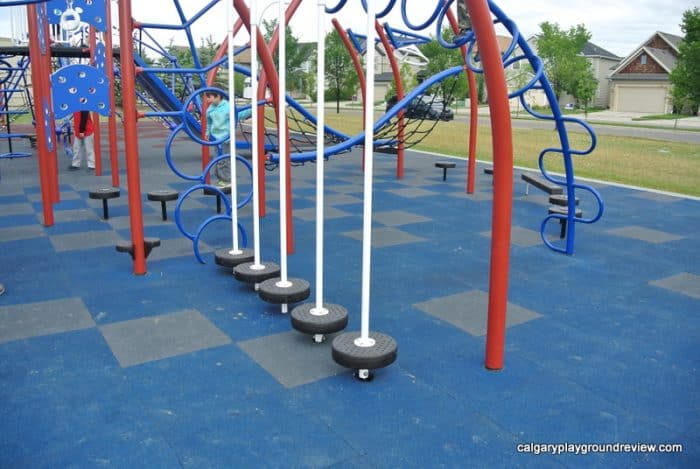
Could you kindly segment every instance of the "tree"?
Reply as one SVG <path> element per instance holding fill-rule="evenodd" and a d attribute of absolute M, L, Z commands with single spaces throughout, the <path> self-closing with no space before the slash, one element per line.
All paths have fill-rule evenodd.
<path fill-rule="evenodd" d="M 315 46 L 309 43 L 300 43 L 293 33 L 291 28 L 286 28 L 285 40 L 286 42 L 286 75 L 287 87 L 289 91 L 308 94 L 310 81 L 308 76 L 312 73 L 306 70 L 305 65 L 309 63 L 309 58 L 315 55 Z M 277 26 L 277 19 L 271 21 L 263 20 L 264 37 L 268 43 Z M 278 62 L 278 51 L 273 56 L 276 67 Z"/>
<path fill-rule="evenodd" d="M 576 100 L 578 106 L 583 105 L 585 116 L 587 118 L 588 107 L 591 101 L 594 96 L 598 86 L 598 83 L 590 69 L 590 64 L 587 63 L 589 69 L 589 73 L 582 74 L 577 77 L 574 82 L 574 87 L 571 93 Z"/>
<path fill-rule="evenodd" d="M 423 72 L 426 76 L 431 76 L 448 69 L 457 66 L 464 65 L 464 59 L 459 48 L 455 49 L 448 49 L 441 46 L 437 40 L 433 40 L 420 46 L 419 50 L 428 58 L 429 62 Z M 466 73 L 462 73 L 457 76 L 455 85 L 454 80 L 444 80 L 437 84 L 437 94 L 444 99 L 446 103 L 452 100 L 451 98 L 455 97 L 463 99 L 467 97 L 468 85 Z"/>
<path fill-rule="evenodd" d="M 353 64 L 352 59 L 337 31 L 333 30 L 326 35 L 325 42 L 325 74 L 327 99 L 336 99 L 336 112 L 340 114 L 340 103 L 341 99 L 347 99 L 355 93 L 359 80 Z"/>
<path fill-rule="evenodd" d="M 542 22 L 540 26 L 542 32 L 537 41 L 537 50 L 544 63 L 546 75 L 551 84 L 558 101 L 564 92 L 575 96 L 590 85 L 591 80 L 596 80 L 585 57 L 581 54 L 585 45 L 590 39 L 591 35 L 582 24 L 572 27 L 567 31 L 562 30 L 557 23 Z M 582 82 L 586 84 L 580 90 L 576 90 Z M 589 77 L 583 78 L 584 74 Z"/>
<path fill-rule="evenodd" d="M 680 26 L 685 35 L 684 40 L 680 43 L 677 65 L 669 77 L 674 88 L 672 93 L 674 105 L 679 113 L 685 110 L 696 114 L 700 105 L 700 9 L 696 7 L 691 10 L 686 10 L 683 15 L 683 20 Z"/>

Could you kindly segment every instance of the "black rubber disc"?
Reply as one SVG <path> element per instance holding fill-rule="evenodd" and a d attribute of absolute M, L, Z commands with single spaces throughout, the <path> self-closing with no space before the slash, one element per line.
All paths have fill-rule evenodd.
<path fill-rule="evenodd" d="M 169 201 L 178 200 L 179 194 L 177 191 L 168 189 L 158 190 L 152 191 L 147 193 L 147 199 L 151 201 Z"/>
<path fill-rule="evenodd" d="M 237 254 L 231 254 L 229 248 L 223 248 L 225 249 L 220 249 L 215 252 L 215 263 L 221 266 L 231 268 L 238 266 L 240 264 L 252 261 L 254 258 L 254 252 L 249 249 L 239 249 L 241 252 Z"/>
<path fill-rule="evenodd" d="M 246 262 L 248 263 L 243 263 L 236 266 L 233 271 L 234 276 L 237 280 L 248 283 L 261 283 L 271 278 L 278 277 L 280 274 L 280 268 L 277 264 L 269 262 L 261 262 L 263 269 L 253 269 L 254 262 Z"/>
<path fill-rule="evenodd" d="M 261 299 L 267 302 L 277 304 L 285 304 L 301 302 L 309 297 L 310 293 L 310 284 L 306 280 L 295 278 L 287 278 L 288 282 L 292 284 L 287 287 L 281 287 L 276 284 L 281 280 L 280 276 L 263 281 L 260 285 L 259 295 Z"/>
<path fill-rule="evenodd" d="M 89 198 L 94 199 L 103 199 L 101 200 L 107 199 L 118 198 L 120 195 L 120 188 L 107 187 L 105 188 L 100 188 L 93 190 L 89 192 Z"/>
<path fill-rule="evenodd" d="M 353 369 L 359 370 L 364 369 L 371 370 L 385 367 L 391 364 L 396 360 L 397 354 L 397 342 L 390 336 L 376 332 L 370 332 L 368 336 L 375 340 L 374 346 L 364 347 L 357 346 L 354 342 L 362 334 L 358 331 L 353 331 L 339 335 L 332 341 L 332 356 L 335 362 L 342 366 Z"/>
<path fill-rule="evenodd" d="M 291 322 L 293 327 L 298 331 L 309 334 L 329 334 L 341 331 L 347 326 L 348 320 L 347 310 L 342 306 L 335 304 L 324 304 L 323 307 L 328 310 L 328 313 L 323 315 L 315 315 L 310 312 L 316 307 L 316 303 L 305 303 L 294 308 L 291 312 Z"/>

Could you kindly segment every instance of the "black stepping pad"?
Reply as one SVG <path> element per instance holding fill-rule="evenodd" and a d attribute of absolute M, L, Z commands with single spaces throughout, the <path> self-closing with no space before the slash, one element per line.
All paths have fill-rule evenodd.
<path fill-rule="evenodd" d="M 153 248 L 161 245 L 161 241 L 159 238 L 149 237 L 144 237 L 144 249 L 145 257 L 147 258 L 151 252 Z M 130 254 L 133 260 L 134 256 L 134 246 L 130 241 L 125 241 L 117 244 L 115 249 L 119 252 L 125 252 Z"/>
<path fill-rule="evenodd" d="M 560 194 L 558 195 L 551 195 L 549 198 L 549 203 L 559 206 L 568 206 L 568 198 L 566 195 Z M 575 198 L 575 205 L 579 205 L 580 200 L 578 199 L 580 198 Z"/>
<path fill-rule="evenodd" d="M 285 304 L 301 302 L 309 297 L 310 293 L 310 284 L 306 280 L 295 278 L 287 278 L 289 286 L 279 286 L 277 285 L 281 280 L 280 276 L 263 281 L 260 285 L 259 295 L 261 299 L 267 302 L 277 304 Z"/>
<path fill-rule="evenodd" d="M 445 181 L 446 179 L 447 169 L 454 168 L 456 167 L 456 163 L 450 162 L 440 161 L 435 163 L 435 167 L 440 168 L 443 170 L 443 179 L 441 180 Z"/>
<path fill-rule="evenodd" d="M 291 325 L 298 331 L 309 334 L 329 334 L 341 331 L 347 326 L 348 320 L 348 316 L 346 308 L 336 304 L 323 303 L 323 308 L 328 312 L 321 315 L 313 314 L 312 309 L 315 310 L 317 304 L 313 303 L 305 303 L 294 308 L 291 312 Z"/>
<path fill-rule="evenodd" d="M 272 278 L 279 277 L 280 273 L 280 266 L 271 262 L 261 262 L 261 266 L 255 266 L 254 262 L 247 262 L 235 266 L 233 270 L 234 277 L 238 280 L 244 282 L 258 284 Z"/>
<path fill-rule="evenodd" d="M 203 195 L 216 195 L 216 201 L 217 213 L 221 213 L 221 197 L 218 191 L 212 188 L 207 187 L 203 188 Z M 231 194 L 231 186 L 229 185 L 224 187 L 217 187 L 217 189 L 225 194 Z"/>
<path fill-rule="evenodd" d="M 374 345 L 365 347 L 356 345 L 355 340 L 361 336 L 359 330 L 338 335 L 332 342 L 332 357 L 337 364 L 356 370 L 371 370 L 385 367 L 393 363 L 397 357 L 397 343 L 391 336 L 376 332 L 370 332 L 369 337 L 375 340 Z"/>
<path fill-rule="evenodd" d="M 167 216 L 166 205 L 167 201 L 177 200 L 179 196 L 179 192 L 174 190 L 166 189 L 152 191 L 147 193 L 147 199 L 151 201 L 159 201 L 161 204 L 162 214 L 162 218 L 164 221 L 167 220 Z"/>
<path fill-rule="evenodd" d="M 568 214 L 568 207 L 564 206 L 553 205 L 548 208 L 548 214 L 555 214 L 567 216 Z M 566 235 L 567 223 L 567 219 L 559 219 L 560 225 L 560 239 L 563 239 Z M 576 207 L 574 215 L 577 218 L 582 218 L 583 214 L 582 210 Z"/>
<path fill-rule="evenodd" d="M 89 191 L 89 198 L 94 199 L 102 200 L 103 210 L 103 219 L 109 219 L 108 203 L 108 199 L 118 198 L 120 195 L 120 189 L 112 187 L 106 187 Z"/>
<path fill-rule="evenodd" d="M 254 252 L 250 249 L 239 249 L 240 253 L 232 254 L 230 249 L 226 248 L 215 251 L 215 262 L 216 264 L 224 267 L 233 268 L 243 263 L 250 262 L 254 259 Z"/>

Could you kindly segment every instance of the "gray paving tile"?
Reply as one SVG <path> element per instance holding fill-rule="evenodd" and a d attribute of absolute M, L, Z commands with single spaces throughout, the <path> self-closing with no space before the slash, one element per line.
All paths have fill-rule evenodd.
<path fill-rule="evenodd" d="M 324 205 L 344 205 L 362 203 L 363 199 L 361 198 L 346 194 L 329 194 L 324 197 Z"/>
<path fill-rule="evenodd" d="M 13 203 L 11 204 L 4 204 L 0 205 L 0 216 L 22 215 L 31 214 L 35 214 L 33 206 L 29 203 Z"/>
<path fill-rule="evenodd" d="M 402 225 L 432 221 L 432 219 L 401 210 L 392 211 L 374 212 L 372 219 L 376 222 L 381 223 L 387 226 L 398 226 Z"/>
<path fill-rule="evenodd" d="M 372 248 L 378 248 L 412 243 L 423 242 L 427 241 L 424 238 L 418 237 L 394 228 L 387 227 L 385 228 L 374 228 L 372 231 Z M 343 233 L 342 234 L 356 240 L 362 241 L 364 231 L 360 230 Z"/>
<path fill-rule="evenodd" d="M 493 198 L 493 193 L 489 191 L 475 191 L 471 194 L 467 194 L 465 189 L 463 187 L 461 191 L 448 193 L 447 195 L 452 197 L 465 198 L 465 199 L 477 202 L 487 201 L 491 201 Z"/>
<path fill-rule="evenodd" d="M 644 241 L 655 244 L 679 240 L 684 238 L 674 234 L 638 226 L 628 226 L 605 231 L 607 233 L 618 236 Z"/>
<path fill-rule="evenodd" d="M 644 191 L 637 191 L 632 194 L 635 197 L 653 201 L 657 202 L 672 203 L 681 201 L 682 199 L 681 197 L 658 193 L 654 192 Z"/>
<path fill-rule="evenodd" d="M 314 343 L 310 336 L 293 331 L 273 335 L 237 343 L 239 347 L 281 384 L 287 388 L 291 388 L 314 382 L 335 375 L 346 372 L 345 368 L 336 364 L 331 357 L 331 345 L 334 335 L 328 335 L 326 341 L 320 344 Z"/>
<path fill-rule="evenodd" d="M 425 302 L 417 303 L 412 306 L 451 324 L 474 336 L 484 336 L 486 332 L 486 327 L 488 308 L 488 293 L 478 290 L 474 290 L 466 292 L 429 300 Z M 538 313 L 508 302 L 506 317 L 506 327 L 510 327 L 536 319 L 542 316 Z"/>
<path fill-rule="evenodd" d="M 332 192 L 339 193 L 348 194 L 352 193 L 357 194 L 363 194 L 363 188 L 362 184 L 343 184 L 327 185 L 326 183 L 325 187 L 328 192 Z"/>
<path fill-rule="evenodd" d="M 331 207 L 324 207 L 324 219 L 327 220 L 341 218 L 345 217 L 350 216 L 350 213 L 340 210 L 334 207 L 330 206 Z M 311 208 L 294 210 L 294 216 L 303 220 L 308 221 L 314 221 L 316 218 L 316 207 Z"/>
<path fill-rule="evenodd" d="M 149 261 L 155 261 L 180 257 L 185 257 L 189 256 L 194 258 L 194 252 L 193 243 L 188 239 L 184 237 L 174 238 L 161 240 L 161 245 L 154 248 L 149 256 Z M 199 241 L 199 251 L 203 256 L 214 251 L 212 247 L 206 243 Z"/>
<path fill-rule="evenodd" d="M 63 201 L 72 200 L 76 200 L 81 198 L 79 194 L 73 190 L 68 191 L 60 191 L 60 200 Z M 42 197 L 40 192 L 27 195 L 27 198 L 30 202 L 37 203 L 42 201 Z"/>
<path fill-rule="evenodd" d="M 189 309 L 178 312 L 152 317 L 142 318 L 100 326 L 100 330 L 112 352 L 119 363 L 124 368 L 149 362 L 228 344 L 231 343 L 231 339 L 221 331 L 197 310 Z"/>
<path fill-rule="evenodd" d="M 88 232 L 59 235 L 50 235 L 49 239 L 54 248 L 58 252 L 87 249 L 108 246 L 116 246 L 122 239 L 114 232 L 110 230 L 92 231 Z"/>
<path fill-rule="evenodd" d="M 437 195 L 437 193 L 423 189 L 419 187 L 411 187 L 403 189 L 394 189 L 386 191 L 396 195 L 407 198 L 413 198 Z M 418 184 L 412 184 L 414 186 Z"/>
<path fill-rule="evenodd" d="M 90 220 L 95 220 L 95 214 L 94 210 L 90 209 L 72 209 L 70 210 L 58 210 L 54 211 L 54 219 L 56 223 L 79 221 Z M 43 221 L 43 214 L 37 212 L 36 217 L 40 222 Z"/>
<path fill-rule="evenodd" d="M 0 240 L 5 241 L 10 241 L 34 238 L 46 236 L 46 234 L 42 226 L 37 224 L 38 225 L 26 225 L 7 228 L 0 228 Z"/>
<path fill-rule="evenodd" d="M 686 295 L 700 300 L 700 276 L 690 273 L 684 272 L 679 274 L 649 282 L 652 285 Z"/>
<path fill-rule="evenodd" d="M 531 230 L 517 226 L 513 226 L 511 229 L 511 243 L 521 247 L 541 246 L 542 242 L 541 234 L 537 231 Z M 480 233 L 480 235 L 489 238 L 491 237 L 491 231 L 489 230 Z"/>
<path fill-rule="evenodd" d="M 22 339 L 94 327 L 95 323 L 86 307 L 80 298 L 68 298 L 64 299 L 0 307 L 0 343 Z"/>

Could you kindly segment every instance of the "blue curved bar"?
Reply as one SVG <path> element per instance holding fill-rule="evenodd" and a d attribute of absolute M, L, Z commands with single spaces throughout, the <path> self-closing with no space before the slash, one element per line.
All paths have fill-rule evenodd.
<path fill-rule="evenodd" d="M 402 0 L 401 9 L 402 18 L 404 22 L 410 29 L 415 31 L 419 31 L 423 30 L 433 23 L 441 11 L 442 9 L 442 0 L 438 0 L 434 11 L 424 23 L 416 24 L 412 23 L 409 18 L 406 10 L 407 0 Z"/>
<path fill-rule="evenodd" d="M 218 220 L 226 220 L 230 222 L 232 221 L 231 215 L 214 215 L 203 222 L 198 228 L 194 239 L 192 239 L 193 243 L 193 248 L 195 256 L 201 264 L 207 264 L 200 253 L 199 246 L 199 242 L 201 235 L 206 227 L 211 223 Z M 240 234 L 240 241 L 241 247 L 247 247 L 247 235 L 244 229 L 240 223 L 236 224 Z"/>
<path fill-rule="evenodd" d="M 389 0 L 388 4 L 387 5 L 384 10 L 377 12 L 376 13 L 375 17 L 377 18 L 381 18 L 385 16 L 392 10 L 394 5 L 396 2 L 396 0 Z M 365 13 L 367 12 L 367 0 L 361 0 Z M 372 0 L 375 1 L 377 0 Z"/>

